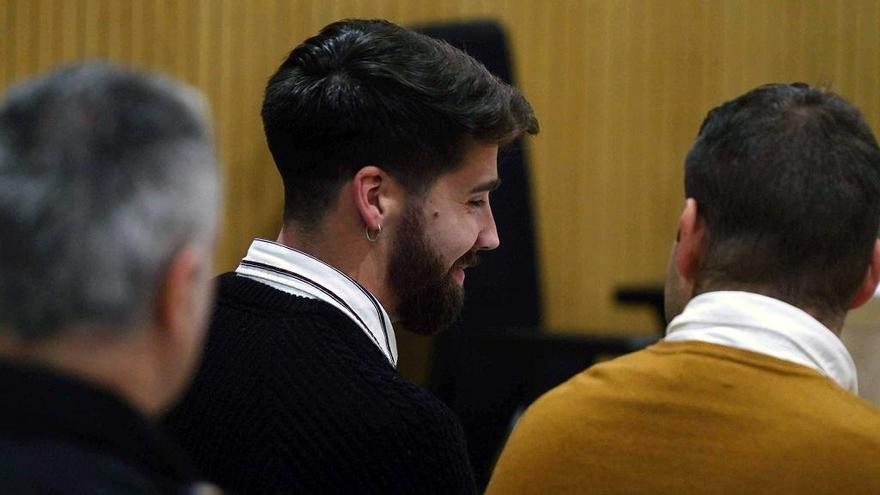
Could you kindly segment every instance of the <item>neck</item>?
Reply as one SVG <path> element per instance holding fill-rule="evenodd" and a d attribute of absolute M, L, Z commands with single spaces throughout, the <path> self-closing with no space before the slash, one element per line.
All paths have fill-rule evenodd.
<path fill-rule="evenodd" d="M 389 241 L 381 236 L 376 242 L 369 242 L 364 235 L 362 225 L 328 218 L 317 229 L 305 231 L 293 222 L 287 222 L 278 235 L 277 242 L 309 254 L 334 267 L 362 285 L 375 296 L 386 310 L 392 312 L 396 305 L 396 300 L 388 290 L 386 280 L 387 267 L 385 251 Z"/>
<path fill-rule="evenodd" d="M 5 331 L 0 338 L 0 355 L 9 361 L 45 367 L 111 391 L 144 414 L 150 416 L 155 415 L 161 408 L 164 387 L 156 366 L 152 365 L 151 354 L 139 329 L 132 329 L 132 333 L 119 337 L 82 329 L 68 329 L 59 335 L 36 341 L 25 341 L 12 337 Z"/>
<path fill-rule="evenodd" d="M 811 316 L 839 337 L 846 317 L 846 313 L 832 313 L 784 296 L 778 291 L 771 288 L 728 284 L 723 286 L 701 286 L 695 291 L 694 296 L 707 292 L 722 291 L 737 291 L 748 292 L 765 296 L 784 302 L 800 309 Z"/>

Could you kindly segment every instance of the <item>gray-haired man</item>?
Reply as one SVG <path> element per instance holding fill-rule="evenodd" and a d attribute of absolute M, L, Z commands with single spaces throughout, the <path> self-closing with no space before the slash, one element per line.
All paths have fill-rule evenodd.
<path fill-rule="evenodd" d="M 3 392 L 0 425 L 0 493 L 77 493 L 150 494 L 191 492 L 197 488 L 187 463 L 148 420 L 184 389 L 200 350 L 206 313 L 210 300 L 210 257 L 217 220 L 219 181 L 212 140 L 196 93 L 165 80 L 97 63 L 64 68 L 11 89 L 0 109 L 0 353 L 0 388 Z"/>

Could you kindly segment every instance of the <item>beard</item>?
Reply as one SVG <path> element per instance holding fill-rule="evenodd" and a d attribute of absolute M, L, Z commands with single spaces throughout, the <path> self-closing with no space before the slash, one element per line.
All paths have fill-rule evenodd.
<path fill-rule="evenodd" d="M 431 245 L 425 233 L 422 208 L 413 204 L 408 204 L 392 246 L 388 276 L 388 284 L 400 301 L 396 313 L 400 321 L 407 330 L 422 335 L 433 335 L 447 328 L 456 321 L 461 312 L 464 299 L 464 289 L 451 277 L 454 269 L 478 265 L 478 257 L 475 252 L 470 251 L 457 260 L 450 269 L 446 267 L 441 257 Z"/>

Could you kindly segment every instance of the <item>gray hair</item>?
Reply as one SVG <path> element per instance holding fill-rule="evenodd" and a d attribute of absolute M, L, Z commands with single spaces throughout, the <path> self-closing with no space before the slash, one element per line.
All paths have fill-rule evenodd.
<path fill-rule="evenodd" d="M 0 330 L 28 340 L 51 336 L 69 328 L 108 327 L 121 331 L 148 320 L 161 277 L 174 254 L 187 245 L 202 243 L 210 250 L 216 228 L 220 187 L 213 141 L 201 97 L 192 89 L 161 78 L 95 62 L 66 67 L 11 89 L 0 109 Z"/>

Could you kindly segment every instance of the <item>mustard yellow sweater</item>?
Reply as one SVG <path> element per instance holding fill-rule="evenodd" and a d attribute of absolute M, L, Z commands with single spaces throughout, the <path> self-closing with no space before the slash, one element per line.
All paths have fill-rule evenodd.
<path fill-rule="evenodd" d="M 529 408 L 517 425 L 498 462 L 486 494 L 493 495 L 522 494 L 558 495 L 563 494 L 744 494 L 805 495 L 809 494 L 880 495 L 880 410 L 852 394 L 812 369 L 772 357 L 713 344 L 694 342 L 661 342 L 645 350 L 591 367 L 543 396 Z"/>

